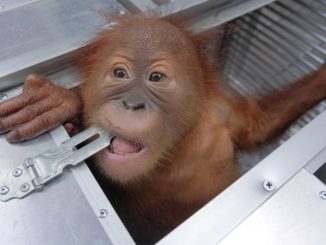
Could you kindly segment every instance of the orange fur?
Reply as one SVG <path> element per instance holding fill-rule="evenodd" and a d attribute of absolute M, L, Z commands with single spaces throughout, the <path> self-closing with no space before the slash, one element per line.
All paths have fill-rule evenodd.
<path fill-rule="evenodd" d="M 228 98 L 218 87 L 218 73 L 204 61 L 208 54 L 196 50 L 198 40 L 179 27 L 155 17 L 137 16 L 121 20 L 117 27 L 103 33 L 99 37 L 91 46 L 94 51 L 91 55 L 86 57 L 86 82 L 83 89 L 85 119 L 88 125 L 98 124 L 129 140 L 138 141 L 147 144 L 153 154 L 145 158 L 146 163 L 138 162 L 130 166 L 131 170 L 126 167 L 120 172 L 115 165 L 108 171 L 105 164 L 97 162 L 109 179 L 104 181 L 102 186 L 129 230 L 138 243 L 144 244 L 153 243 L 173 229 L 233 182 L 239 175 L 235 162 L 235 152 L 238 147 L 250 149 L 276 136 L 298 116 L 325 97 L 326 93 L 326 73 L 325 68 L 280 91 L 262 97 L 258 100 L 251 98 Z M 143 95 L 147 91 L 143 85 L 144 70 L 148 69 L 147 60 L 153 56 L 168 58 L 169 62 L 163 64 L 173 70 L 169 84 L 174 85 L 158 89 L 165 96 L 172 96 L 162 102 L 154 102 L 160 106 L 146 112 L 122 111 L 115 103 L 125 96 L 130 94 L 129 90 L 117 92 L 119 96 L 107 98 L 104 83 L 115 89 L 130 81 L 130 89 L 137 88 L 136 93 L 143 89 Z M 130 55 L 135 61 L 125 60 L 129 78 L 119 83 L 112 83 L 112 75 L 105 75 L 115 57 L 111 57 L 116 49 Z M 151 103 L 150 95 L 146 95 L 144 101 Z M 149 117 L 156 124 L 148 123 Z M 129 34 L 126 38 L 120 33 Z M 119 123 L 119 127 L 111 125 Z M 160 50 L 165 52 L 162 56 Z"/>

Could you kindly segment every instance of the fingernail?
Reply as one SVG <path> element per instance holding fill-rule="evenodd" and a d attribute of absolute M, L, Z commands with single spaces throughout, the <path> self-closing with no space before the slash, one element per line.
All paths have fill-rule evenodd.
<path fill-rule="evenodd" d="M 2 134 L 6 132 L 7 131 L 9 130 L 4 128 L 6 127 L 4 127 L 2 122 L 0 119 L 0 134 Z"/>
<path fill-rule="evenodd" d="M 15 143 L 18 142 L 17 136 L 18 136 L 16 132 L 14 131 L 10 131 L 12 132 L 9 132 L 6 136 L 7 141 L 11 143 Z"/>
<path fill-rule="evenodd" d="M 29 74 L 26 78 L 26 80 L 33 80 L 37 79 L 37 75 L 35 74 Z"/>

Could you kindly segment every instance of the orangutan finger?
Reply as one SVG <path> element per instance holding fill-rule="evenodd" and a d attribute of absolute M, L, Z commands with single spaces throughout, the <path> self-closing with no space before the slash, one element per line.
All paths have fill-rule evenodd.
<path fill-rule="evenodd" d="M 19 111 L 6 117 L 0 118 L 0 133 L 5 132 L 20 124 L 25 123 L 32 120 L 33 119 L 37 116 L 58 106 L 57 102 L 55 101 L 50 102 L 50 101 L 45 99 L 43 100 L 38 102 L 30 105 L 28 105 Z"/>
<path fill-rule="evenodd" d="M 31 121 L 13 128 L 6 136 L 6 139 L 10 142 L 17 142 L 26 140 L 38 136 L 43 133 L 60 125 L 69 115 L 69 111 L 63 111 L 62 108 L 56 108 L 46 112 L 38 116 Z"/>
<path fill-rule="evenodd" d="M 25 82 L 23 87 L 23 91 L 25 91 L 31 89 L 35 89 L 40 88 L 45 85 L 49 82 L 49 80 L 43 76 L 36 74 L 31 74 L 26 77 Z"/>
<path fill-rule="evenodd" d="M 2 103 L 0 103 L 0 117 L 3 117 L 16 112 L 28 105 L 40 100 L 44 99 L 47 95 L 48 91 L 44 91 L 42 90 L 37 93 L 31 91 L 27 91 L 9 100 Z"/>

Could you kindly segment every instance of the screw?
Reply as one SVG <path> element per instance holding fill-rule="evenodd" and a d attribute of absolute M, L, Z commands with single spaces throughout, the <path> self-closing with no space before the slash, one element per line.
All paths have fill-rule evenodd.
<path fill-rule="evenodd" d="M 3 93 L 0 93 L 0 101 L 6 100 L 8 98 L 7 94 Z M 1 5 L 0 8 L 1 10 Z"/>
<path fill-rule="evenodd" d="M 23 192 L 27 192 L 30 188 L 30 185 L 27 183 L 25 183 L 20 186 L 20 190 Z"/>
<path fill-rule="evenodd" d="M 106 218 L 108 215 L 108 211 L 105 209 L 101 209 L 100 208 L 98 217 L 101 218 Z"/>
<path fill-rule="evenodd" d="M 17 168 L 13 170 L 12 174 L 14 177 L 18 177 L 22 174 L 22 170 L 19 168 Z"/>
<path fill-rule="evenodd" d="M 326 200 L 326 191 L 321 191 L 319 194 L 319 196 L 322 198 L 320 199 Z"/>
<path fill-rule="evenodd" d="M 0 189 L 0 194 L 3 195 L 7 194 L 9 192 L 9 188 L 6 186 L 1 186 Z"/>
<path fill-rule="evenodd" d="M 265 190 L 269 192 L 271 192 L 275 190 L 275 186 L 274 183 L 269 180 L 264 180 L 262 184 L 262 185 L 264 189 Z"/>

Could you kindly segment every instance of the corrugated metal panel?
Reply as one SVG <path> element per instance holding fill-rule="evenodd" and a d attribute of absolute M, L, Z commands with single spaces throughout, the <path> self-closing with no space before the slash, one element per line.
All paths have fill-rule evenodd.
<path fill-rule="evenodd" d="M 320 66 L 325 63 L 326 57 L 326 3 L 322 0 L 285 0 L 278 1 L 242 17 L 234 21 L 237 28 L 229 43 L 228 50 L 228 56 L 225 63 L 224 76 L 224 81 L 238 92 L 243 95 L 253 94 L 258 95 L 275 89 L 285 85 L 315 70 Z M 305 114 L 284 133 L 279 142 L 280 143 L 286 140 L 308 123 L 326 108 L 326 102 L 324 101 Z"/>

